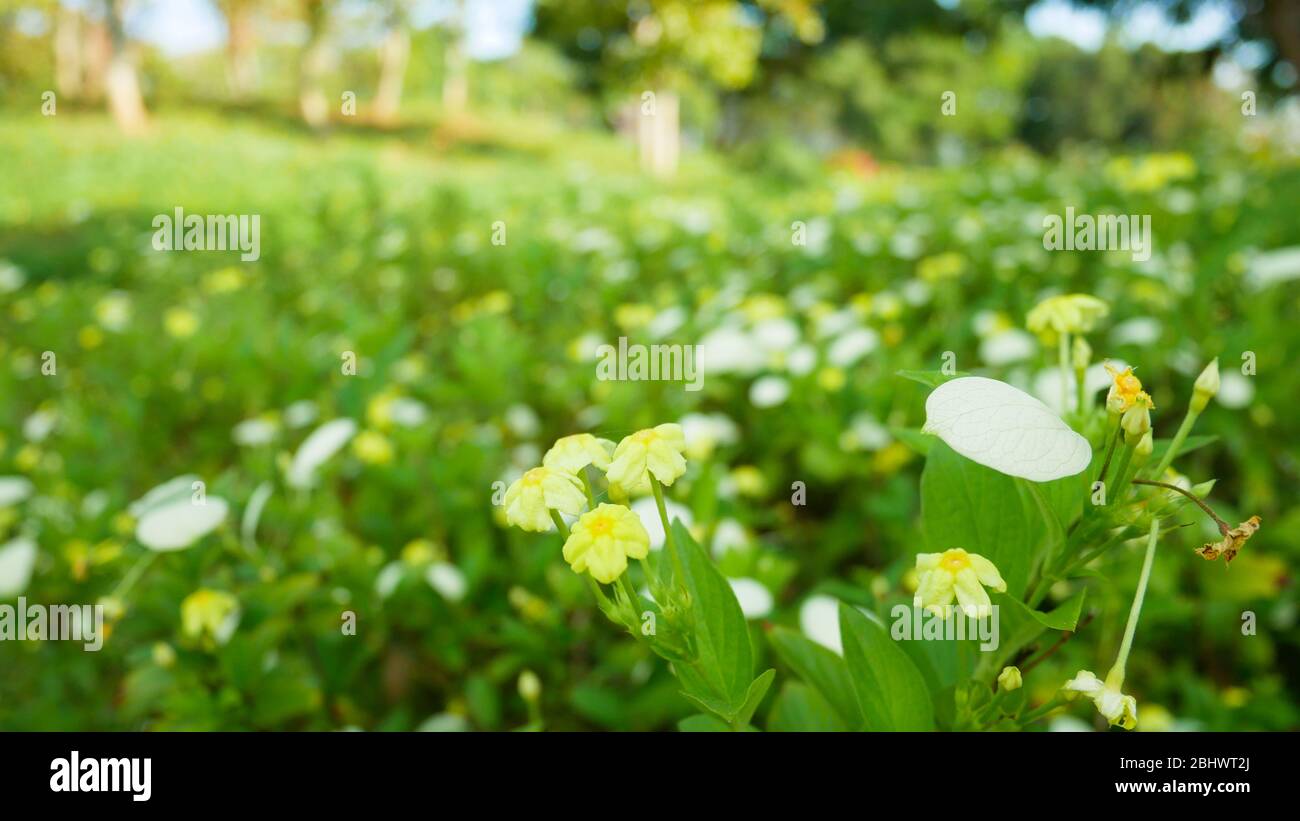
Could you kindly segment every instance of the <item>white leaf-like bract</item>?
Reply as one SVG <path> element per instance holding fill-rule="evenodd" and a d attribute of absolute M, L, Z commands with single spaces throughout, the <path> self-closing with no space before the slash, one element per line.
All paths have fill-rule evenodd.
<path fill-rule="evenodd" d="M 201 503 L 196 503 L 187 495 L 149 509 L 137 523 L 136 537 L 145 547 L 158 552 L 176 551 L 189 547 L 218 526 L 226 517 L 228 510 L 227 502 L 219 497 L 209 496 Z"/>
<path fill-rule="evenodd" d="M 37 547 L 34 541 L 25 537 L 20 537 L 0 546 L 0 601 L 22 593 L 29 583 L 37 558 Z"/>
<path fill-rule="evenodd" d="M 306 488 L 313 484 L 317 469 L 339 451 L 356 434 L 357 426 L 353 419 L 339 418 L 325 423 L 312 432 L 304 441 L 295 454 L 286 477 L 289 485 L 296 488 Z"/>
<path fill-rule="evenodd" d="M 948 381 L 931 392 L 926 403 L 927 420 L 922 431 L 937 435 L 956 452 L 980 464 L 1005 474 L 1038 482 L 1045 482 L 1076 474 L 1085 469 L 1091 461 L 1091 447 L 1086 439 L 1074 431 L 1040 400 L 1006 383 L 983 377 L 963 377 Z"/>

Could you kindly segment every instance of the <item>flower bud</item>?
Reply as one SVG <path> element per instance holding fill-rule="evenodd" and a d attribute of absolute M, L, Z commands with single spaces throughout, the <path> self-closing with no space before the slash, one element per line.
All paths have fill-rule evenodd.
<path fill-rule="evenodd" d="M 1151 425 L 1149 408 L 1151 403 L 1144 392 L 1139 394 L 1130 408 L 1125 411 L 1121 419 L 1121 425 L 1126 435 L 1126 443 L 1136 445 L 1143 436 L 1151 430 Z"/>
<path fill-rule="evenodd" d="M 1139 464 L 1149 458 L 1153 451 L 1153 439 L 1151 431 L 1149 429 L 1136 444 L 1134 452 L 1134 458 L 1139 460 Z"/>
<path fill-rule="evenodd" d="M 1220 377 L 1217 357 L 1208 364 L 1195 381 L 1193 395 L 1190 403 L 1191 411 L 1198 414 L 1204 410 L 1210 400 L 1218 393 L 1220 386 Z"/>
<path fill-rule="evenodd" d="M 517 684 L 519 694 L 526 702 L 534 703 L 540 698 L 541 688 L 541 682 L 537 675 L 531 670 L 524 670 L 519 676 Z"/>
<path fill-rule="evenodd" d="M 1018 667 L 1014 666 L 1008 666 L 1003 668 L 998 677 L 999 690 L 1004 691 L 1013 691 L 1019 689 L 1022 685 L 1022 674 Z"/>
<path fill-rule="evenodd" d="M 1092 351 L 1091 347 L 1084 337 L 1078 336 L 1074 338 L 1072 348 L 1072 365 L 1075 371 L 1083 371 L 1087 369 L 1091 361 Z"/>

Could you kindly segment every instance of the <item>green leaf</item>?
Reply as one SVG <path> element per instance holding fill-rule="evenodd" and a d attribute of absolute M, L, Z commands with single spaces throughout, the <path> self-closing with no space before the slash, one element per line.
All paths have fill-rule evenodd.
<path fill-rule="evenodd" d="M 992 602 L 999 607 L 999 631 L 1001 635 L 998 651 L 1005 659 L 1031 642 L 1048 629 L 1064 631 L 1075 629 L 1081 616 L 1086 592 L 1084 588 L 1051 611 L 1046 613 L 1032 609 L 1017 599 L 1006 594 L 994 592 L 990 595 Z"/>
<path fill-rule="evenodd" d="M 841 603 L 839 608 L 841 634 L 844 645 L 844 657 L 852 678 L 854 689 L 868 729 L 874 731 L 928 731 L 934 728 L 934 713 L 930 693 L 921 674 L 911 660 L 893 641 L 882 626 L 870 620 L 858 610 Z"/>
<path fill-rule="evenodd" d="M 770 668 L 753 680 L 749 687 L 746 699 L 739 713 L 735 716 L 733 723 L 738 726 L 742 726 L 748 724 L 770 687 L 775 677 L 775 670 Z"/>
<path fill-rule="evenodd" d="M 767 727 L 771 732 L 841 732 L 849 729 L 836 712 L 818 692 L 805 684 L 791 681 L 784 684 L 773 705 Z"/>
<path fill-rule="evenodd" d="M 673 521 L 672 530 L 686 575 L 684 582 L 690 596 L 697 657 L 694 664 L 675 664 L 674 669 L 689 695 L 728 721 L 733 721 L 746 704 L 753 676 L 753 654 L 747 622 L 730 585 L 679 521 Z"/>
<path fill-rule="evenodd" d="M 857 730 L 864 726 L 864 719 L 858 704 L 851 676 L 843 658 L 826 648 L 787 628 L 776 627 L 768 635 L 769 641 L 777 655 L 800 679 L 817 691 L 827 704 L 831 706 L 846 729 Z"/>
<path fill-rule="evenodd" d="M 958 547 L 985 557 L 996 564 L 1012 595 L 1021 595 L 1027 582 L 1037 538 L 1035 523 L 1042 518 L 1036 509 L 1027 509 L 1027 503 L 1013 478 L 962 457 L 941 441 L 936 441 L 930 450 L 921 478 L 921 502 L 924 537 L 931 553 Z"/>
<path fill-rule="evenodd" d="M 731 727 L 720 719 L 711 715 L 697 714 L 678 721 L 678 729 L 682 732 L 731 732 Z"/>
<path fill-rule="evenodd" d="M 960 371 L 949 374 L 935 370 L 898 370 L 895 375 L 926 386 L 932 389 L 952 379 L 971 375 L 969 373 Z"/>

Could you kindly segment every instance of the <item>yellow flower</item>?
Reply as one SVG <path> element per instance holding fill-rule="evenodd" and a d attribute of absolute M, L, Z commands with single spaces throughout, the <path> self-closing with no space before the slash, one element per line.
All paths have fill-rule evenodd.
<path fill-rule="evenodd" d="M 1117 686 L 1113 687 L 1097 678 L 1091 671 L 1082 670 L 1062 688 L 1070 693 L 1082 693 L 1093 700 L 1098 710 L 1112 726 L 1118 725 L 1125 729 L 1132 729 L 1137 723 L 1137 710 L 1135 697 L 1122 694 Z"/>
<path fill-rule="evenodd" d="M 364 462 L 375 465 L 383 465 L 391 463 L 394 457 L 394 449 L 390 441 L 381 434 L 375 431 L 366 430 L 359 433 L 353 441 L 352 448 L 356 456 Z"/>
<path fill-rule="evenodd" d="M 507 522 L 528 531 L 545 532 L 554 527 L 549 511 L 554 510 L 572 515 L 578 514 L 585 507 L 586 499 L 579 480 L 570 473 L 555 468 L 539 467 L 528 471 L 507 489 L 504 499 Z"/>
<path fill-rule="evenodd" d="M 966 615 L 982 617 L 991 612 L 991 601 L 983 586 L 987 586 L 1001 592 L 1006 592 L 1006 584 L 995 565 L 988 559 L 956 547 L 941 553 L 917 554 L 916 568 L 920 575 L 913 606 L 923 607 L 942 616 L 955 597 Z"/>
<path fill-rule="evenodd" d="M 659 425 L 654 428 L 639 431 L 623 439 L 614 451 L 613 460 L 607 470 L 608 479 L 630 492 L 644 492 L 648 490 L 650 475 L 665 486 L 669 486 L 686 471 L 686 461 L 682 454 L 686 446 L 683 430 L 678 424 L 669 423 Z"/>
<path fill-rule="evenodd" d="M 1106 400 L 1107 409 L 1112 413 L 1121 414 L 1130 409 L 1139 395 L 1146 396 L 1141 382 L 1133 373 L 1133 368 L 1126 368 L 1121 372 L 1106 362 L 1103 366 L 1111 376 L 1113 381 Z"/>
<path fill-rule="evenodd" d="M 1075 334 L 1091 332 L 1095 327 L 1097 322 L 1109 313 L 1109 305 L 1101 299 L 1085 294 L 1069 294 L 1051 297 L 1044 300 L 1030 310 L 1026 318 L 1026 327 L 1049 344 L 1055 342 L 1058 334 L 1067 333 Z"/>
<path fill-rule="evenodd" d="M 199 589 L 185 598 L 181 604 L 182 627 L 184 634 L 192 638 L 209 638 L 218 644 L 224 644 L 233 634 L 239 620 L 239 604 L 236 598 L 228 593 L 206 589 Z"/>
<path fill-rule="evenodd" d="M 577 573 L 589 572 L 591 576 L 601 583 L 612 583 L 627 569 L 627 558 L 644 559 L 649 553 L 649 536 L 638 516 L 626 507 L 602 503 L 593 511 L 585 513 L 574 525 L 570 535 L 563 548 L 563 557 Z"/>
<path fill-rule="evenodd" d="M 602 470 L 608 469 L 615 444 L 609 440 L 599 439 L 591 434 L 584 433 L 566 436 L 558 439 L 543 457 L 543 467 L 556 468 L 576 475 L 588 465 L 593 465 Z"/>
<path fill-rule="evenodd" d="M 197 330 L 199 326 L 199 321 L 196 315 L 188 309 L 172 307 L 165 312 L 163 320 L 165 331 L 174 338 L 183 339 L 192 336 Z"/>
<path fill-rule="evenodd" d="M 1121 417 L 1120 424 L 1126 435 L 1126 441 L 1136 444 L 1141 438 L 1151 430 L 1150 410 L 1154 407 L 1153 403 L 1145 392 L 1139 392 L 1130 406 Z"/>
<path fill-rule="evenodd" d="M 997 679 L 999 686 L 999 690 L 1009 692 L 1019 689 L 1022 685 L 1022 674 L 1018 667 L 1014 666 L 1008 666 L 1003 668 Z"/>

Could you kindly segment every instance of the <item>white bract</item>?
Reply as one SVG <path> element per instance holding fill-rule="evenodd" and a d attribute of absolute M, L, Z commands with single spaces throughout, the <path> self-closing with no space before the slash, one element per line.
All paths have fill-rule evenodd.
<path fill-rule="evenodd" d="M 0 600 L 16 596 L 25 590 L 30 580 L 37 556 L 37 547 L 34 541 L 25 537 L 20 537 L 0 546 Z"/>
<path fill-rule="evenodd" d="M 229 507 L 224 499 L 208 496 L 201 504 L 185 495 L 154 507 L 144 514 L 137 524 L 136 537 L 145 547 L 160 552 L 180 550 L 188 547 L 213 530 L 225 520 Z"/>
<path fill-rule="evenodd" d="M 354 420 L 344 418 L 333 420 L 322 425 L 309 435 L 296 452 L 286 477 L 288 484 L 296 488 L 306 488 L 313 484 L 317 469 L 343 447 L 355 434 L 357 426 Z"/>
<path fill-rule="evenodd" d="M 927 420 L 922 431 L 937 435 L 956 452 L 980 464 L 1006 474 L 1038 482 L 1045 482 L 1080 473 L 1091 461 L 1091 449 L 1087 440 L 1068 426 L 1041 401 L 1003 382 L 983 377 L 961 377 L 942 384 L 929 395 L 926 404 Z"/>
<path fill-rule="evenodd" d="M 31 494 L 33 486 L 29 480 L 21 476 L 0 476 L 0 509 L 18 504 L 28 498 Z"/>

